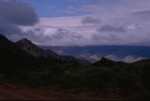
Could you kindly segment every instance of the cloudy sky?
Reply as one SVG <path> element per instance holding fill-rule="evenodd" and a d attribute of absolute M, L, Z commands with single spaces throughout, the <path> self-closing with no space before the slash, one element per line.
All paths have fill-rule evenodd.
<path fill-rule="evenodd" d="M 93 45 L 135 45 L 150 46 L 150 0 L 0 0 L 0 33 L 6 35 L 10 40 L 16 41 L 22 38 L 28 38 L 36 44 L 41 45 L 51 45 L 55 46 L 56 45 L 67 46 L 78 45 L 82 46 Z"/>

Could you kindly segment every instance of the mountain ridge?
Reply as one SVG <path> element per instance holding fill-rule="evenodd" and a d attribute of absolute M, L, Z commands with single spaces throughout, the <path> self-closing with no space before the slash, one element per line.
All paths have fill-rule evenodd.
<path fill-rule="evenodd" d="M 149 49 L 150 47 L 146 47 L 145 47 L 144 51 L 142 49 L 140 50 L 138 50 L 140 47 L 141 46 L 130 47 L 132 46 L 124 46 L 128 48 L 127 49 L 123 46 L 115 46 L 115 48 L 112 46 L 95 46 L 91 47 L 93 46 L 80 47 L 77 48 L 72 46 L 71 49 L 67 47 L 68 48 L 64 47 L 64 49 L 60 47 L 57 48 L 60 49 L 61 52 L 61 49 L 66 52 L 68 52 L 68 54 L 59 54 L 55 53 L 55 52 L 59 51 L 52 48 L 46 47 L 47 48 L 40 47 L 36 45 L 26 38 L 24 38 L 14 43 L 7 39 L 5 36 L 1 35 L 0 36 L 0 42 L 1 42 L 0 46 L 2 47 L 0 51 L 2 52 L 2 50 L 6 52 L 11 50 L 13 53 L 17 54 L 17 52 L 17 51 L 21 51 L 19 53 L 25 54 L 23 53 L 25 53 L 36 58 L 41 58 L 39 57 L 55 59 L 65 61 L 80 61 L 82 63 L 86 63 L 84 64 L 94 63 L 100 60 L 100 59 L 102 57 L 106 57 L 108 59 L 115 61 L 106 55 L 106 53 L 112 52 L 113 53 L 116 49 L 117 51 L 121 48 L 123 51 L 124 52 L 128 49 L 131 48 L 132 51 L 131 53 L 134 52 L 132 49 L 136 47 L 138 48 L 137 51 L 135 48 L 134 51 L 135 49 L 139 54 L 139 52 L 146 54 L 144 53 L 145 49 L 149 48 L 148 49 L 147 51 L 146 49 L 146 53 L 150 51 Z M 83 52 L 85 54 L 89 54 L 91 56 L 90 54 L 93 54 L 96 56 L 99 56 L 101 55 L 101 57 L 99 58 L 98 58 L 93 61 L 92 58 L 90 58 L 91 60 L 89 61 L 88 57 L 85 58 L 83 57 L 84 55 L 81 57 L 76 56 L 77 54 L 81 54 L 82 56 Z M 71 50 L 72 50 L 76 53 L 73 55 L 71 54 Z M 132 61 L 132 53 L 131 56 L 129 55 L 131 57 L 128 62 Z M 135 57 L 136 62 L 138 60 L 138 61 L 141 59 L 136 59 Z M 97 51 L 96 55 L 94 53 L 94 49 L 96 53 Z M 103 55 L 103 53 L 105 50 L 106 52 Z M 113 48 L 113 49 L 109 49 L 110 48 L 109 47 Z M 102 48 L 104 47 L 104 51 Z M 95 58 L 97 57 L 93 57 L 93 59 Z M 127 51 L 126 55 L 128 53 Z M 127 57 L 126 59 L 128 60 Z M 109 48 L 107 49 L 105 48 Z M 142 59 L 144 59 L 143 57 Z M 94 62 L 90 62 L 92 61 Z M 133 62 L 135 62 L 134 60 Z M 88 48 L 89 47 L 91 48 Z M 110 51 L 107 51 L 108 50 Z M 97 54 L 98 53 L 100 54 Z"/>
<path fill-rule="evenodd" d="M 37 58 L 42 58 L 40 59 L 45 58 L 47 62 L 48 59 L 49 61 L 52 60 L 56 61 L 73 62 L 73 61 L 76 62 L 83 64 L 87 64 L 88 62 L 81 60 L 69 55 L 59 55 L 53 51 L 49 49 L 45 50 L 39 47 L 26 38 L 24 38 L 18 41 L 13 43 L 13 42 L 7 39 L 4 35 L 0 35 L 0 51 L 1 57 L 2 55 L 4 59 L 6 57 L 8 58 L 12 56 L 12 54 L 15 58 L 19 58 L 18 57 L 23 59 L 23 57 L 28 57 L 36 59 Z"/>
<path fill-rule="evenodd" d="M 150 47 L 146 46 L 129 46 L 125 45 L 123 46 L 117 45 L 119 46 L 115 45 L 95 45 L 91 46 L 82 46 L 84 47 L 80 46 L 40 46 L 41 48 L 46 49 L 50 49 L 58 53 L 58 54 L 65 55 L 63 54 L 71 55 L 77 58 L 85 59 L 92 62 L 92 63 L 98 61 L 100 58 L 105 57 L 111 58 L 115 61 L 118 61 L 133 62 L 143 59 L 150 58 Z"/>

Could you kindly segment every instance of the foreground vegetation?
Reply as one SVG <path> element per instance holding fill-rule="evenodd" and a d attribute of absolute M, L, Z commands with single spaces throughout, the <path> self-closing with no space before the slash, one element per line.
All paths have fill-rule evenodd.
<path fill-rule="evenodd" d="M 121 97 L 136 97 L 137 99 L 137 96 L 141 98 L 149 97 L 150 91 L 150 61 L 148 60 L 138 62 L 131 64 L 119 63 L 104 59 L 95 64 L 91 65 L 82 65 L 79 63 L 74 61 L 66 62 L 58 60 L 54 60 L 42 58 L 33 58 L 29 57 L 19 58 L 19 56 L 15 57 L 12 56 L 8 58 L 7 59 L 5 55 L 2 61 L 1 59 L 0 74 L 3 75 L 3 80 L 4 78 L 10 82 L 15 83 L 21 84 L 32 87 L 43 88 L 47 88 L 51 87 L 54 89 L 64 90 L 68 90 L 72 89 L 76 90 L 76 93 L 79 93 L 83 91 L 94 92 L 99 95 L 104 96 L 110 95 L 115 95 L 116 97 L 120 96 Z"/>

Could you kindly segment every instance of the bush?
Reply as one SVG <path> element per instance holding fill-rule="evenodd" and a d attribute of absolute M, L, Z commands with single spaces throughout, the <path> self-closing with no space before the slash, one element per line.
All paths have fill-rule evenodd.
<path fill-rule="evenodd" d="M 106 67 L 101 67 L 97 68 L 90 68 L 86 69 L 81 73 L 82 79 L 84 83 L 85 86 L 91 89 L 99 89 L 108 88 L 106 87 L 110 86 L 112 77 L 113 77 L 113 73 L 114 74 L 112 70 Z"/>
<path fill-rule="evenodd" d="M 150 65 L 148 64 L 149 65 L 145 65 L 143 68 L 142 78 L 142 82 L 143 86 L 150 90 Z"/>
<path fill-rule="evenodd" d="M 125 96 L 134 92 L 135 94 L 137 87 L 138 89 L 138 80 L 137 76 L 131 73 L 125 72 L 122 72 L 118 73 L 118 74 L 114 76 L 114 85 L 116 85 L 116 88 L 119 89 L 119 90 L 122 95 L 126 95 Z"/>
<path fill-rule="evenodd" d="M 35 87 L 42 86 L 48 86 L 50 84 L 51 76 L 50 72 L 48 71 L 32 71 L 28 72 L 28 84 Z"/>

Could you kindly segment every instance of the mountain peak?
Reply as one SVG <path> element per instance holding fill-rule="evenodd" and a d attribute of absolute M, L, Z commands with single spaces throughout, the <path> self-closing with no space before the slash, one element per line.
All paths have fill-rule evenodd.
<path fill-rule="evenodd" d="M 23 50 L 27 50 L 34 49 L 34 50 L 38 49 L 38 46 L 37 46 L 31 42 L 31 41 L 26 38 L 24 38 L 20 40 L 15 43 L 17 45 L 23 49 Z"/>
<path fill-rule="evenodd" d="M 8 39 L 3 35 L 0 35 L 0 53 L 1 55 L 5 55 L 7 58 L 8 53 L 9 55 L 12 54 L 10 55 L 14 54 L 12 55 L 17 54 L 19 55 L 17 56 L 22 55 L 23 52 L 17 47 L 16 47 L 14 43 Z"/>
<path fill-rule="evenodd" d="M 7 48 L 7 49 L 12 47 L 13 45 L 14 44 L 3 35 L 0 34 L 0 48 L 5 48 L 3 47 Z"/>
<path fill-rule="evenodd" d="M 113 61 L 104 57 L 102 57 L 101 60 L 93 64 L 95 66 L 102 66 L 111 67 L 116 65 L 117 64 L 118 65 L 123 64 L 125 63 L 118 61 L 120 62 Z"/>
<path fill-rule="evenodd" d="M 29 44 L 32 45 L 30 44 L 34 45 L 31 41 L 26 38 L 24 38 L 16 42 L 18 44 L 23 44 L 21 45 L 27 44 L 25 45 Z"/>
<path fill-rule="evenodd" d="M 40 56 L 39 51 L 41 50 L 37 47 L 39 46 L 37 46 L 31 42 L 31 41 L 26 38 L 24 38 L 20 40 L 15 43 L 15 44 L 25 51 L 29 54 L 33 56 L 38 57 Z"/>
<path fill-rule="evenodd" d="M 40 48 L 36 45 L 31 42 L 31 41 L 26 38 L 22 39 L 16 42 L 15 44 L 25 51 L 29 54 L 35 57 L 57 57 L 57 54 L 52 51 L 49 50 L 49 51 L 44 50 Z"/>
<path fill-rule="evenodd" d="M 104 57 L 102 57 L 100 61 L 112 61 Z"/>

